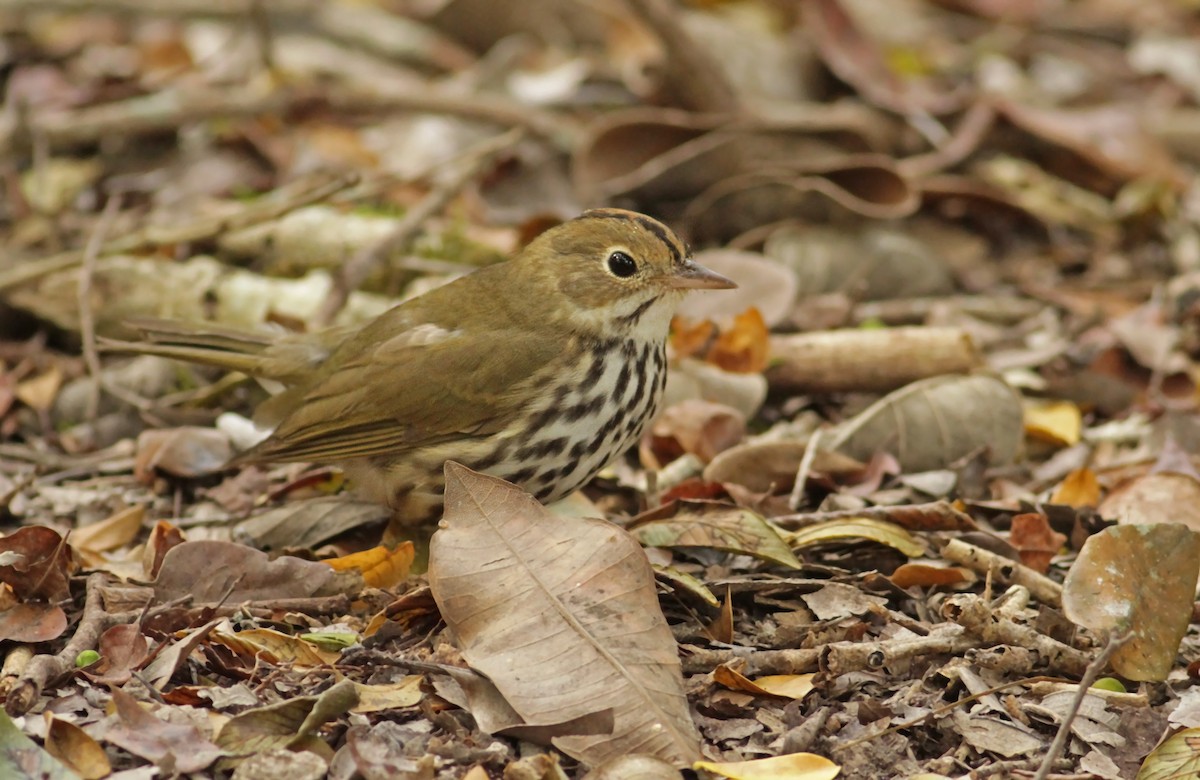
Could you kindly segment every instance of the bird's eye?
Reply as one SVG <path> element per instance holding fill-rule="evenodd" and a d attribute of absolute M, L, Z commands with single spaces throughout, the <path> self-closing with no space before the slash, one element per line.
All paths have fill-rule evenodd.
<path fill-rule="evenodd" d="M 614 251 L 609 256 L 607 260 L 609 270 L 616 276 L 622 278 L 628 278 L 634 275 L 637 270 L 637 263 L 630 255 L 622 251 Z"/>

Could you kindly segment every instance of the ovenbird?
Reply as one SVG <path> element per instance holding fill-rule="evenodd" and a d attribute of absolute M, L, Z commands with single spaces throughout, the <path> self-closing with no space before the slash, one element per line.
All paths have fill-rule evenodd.
<path fill-rule="evenodd" d="M 453 460 L 519 485 L 545 503 L 573 492 L 637 441 L 657 409 L 666 380 L 666 343 L 670 320 L 685 290 L 731 288 L 734 282 L 692 261 L 684 244 L 666 226 L 642 214 L 616 209 L 596 209 L 542 233 L 511 260 L 480 270 L 394 307 L 364 326 L 280 338 L 216 327 L 156 321 L 141 324 L 149 340 L 115 348 L 210 364 L 282 383 L 287 388 L 261 405 L 255 419 L 276 426 L 270 436 L 234 461 L 313 461 L 339 465 L 363 495 L 389 504 L 403 522 L 429 519 L 441 507 L 444 461 Z"/>

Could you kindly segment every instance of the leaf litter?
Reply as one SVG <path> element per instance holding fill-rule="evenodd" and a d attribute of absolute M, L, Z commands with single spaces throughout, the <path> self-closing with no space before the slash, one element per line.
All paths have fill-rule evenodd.
<path fill-rule="evenodd" d="M 547 0 L 534 6 L 453 0 L 394 8 L 380 3 L 167 5 L 13 3 L 0 12 L 9 103 L 0 134 L 10 164 L 0 218 L 0 568 L 0 775 L 19 777 L 287 774 L 298 777 L 677 777 L 682 768 L 728 777 L 1168 776 L 1197 766 L 1190 686 L 1197 673 L 1197 309 L 1197 55 L 1185 6 L 1156 0 L 1136 14 L 1109 3 L 736 2 Z M 258 434 L 249 414 L 278 388 L 156 358 L 123 359 L 97 350 L 140 316 L 208 320 L 213 326 L 301 331 L 365 321 L 399 300 L 505 256 L 540 230 L 593 204 L 637 207 L 677 227 L 705 261 L 743 283 L 735 294 L 692 299 L 674 326 L 666 410 L 640 445 L 552 515 L 509 486 L 451 465 L 453 492 L 485 497 L 449 505 L 442 530 L 381 541 L 387 510 L 354 500 L 329 468 L 224 465 Z"/>

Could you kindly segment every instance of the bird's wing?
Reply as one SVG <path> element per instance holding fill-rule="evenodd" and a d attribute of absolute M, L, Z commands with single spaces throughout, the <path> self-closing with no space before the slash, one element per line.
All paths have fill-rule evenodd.
<path fill-rule="evenodd" d="M 522 404 L 520 391 L 562 355 L 562 345 L 522 330 L 510 329 L 466 333 L 430 325 L 418 325 L 368 348 L 359 344 L 344 357 L 335 354 L 325 372 L 270 437 L 238 460 L 300 460 L 335 461 L 394 453 L 463 435 L 485 435 L 503 429 L 520 410 Z"/>

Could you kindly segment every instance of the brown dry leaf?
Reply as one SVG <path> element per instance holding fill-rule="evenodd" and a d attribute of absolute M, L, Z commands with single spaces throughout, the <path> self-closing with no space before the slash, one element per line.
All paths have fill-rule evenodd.
<path fill-rule="evenodd" d="M 414 544 L 410 541 L 402 543 L 391 549 L 381 545 L 361 552 L 322 561 L 336 571 L 354 570 L 359 572 L 367 585 L 375 588 L 386 589 L 394 587 L 408 578 L 415 555 Z"/>
<path fill-rule="evenodd" d="M 440 610 L 470 666 L 488 677 L 516 712 L 531 726 L 550 725 L 611 710 L 614 724 L 611 735 L 553 737 L 555 747 L 591 766 L 616 755 L 638 752 L 657 756 L 681 767 L 698 758 L 699 737 L 688 712 L 675 641 L 658 605 L 653 574 L 641 548 L 632 537 L 606 521 L 552 516 L 529 495 L 509 484 L 448 461 L 446 465 L 446 506 L 442 526 L 431 541 L 429 583 Z"/>
<path fill-rule="evenodd" d="M 651 520 L 629 528 L 630 533 L 646 547 L 695 547 L 715 549 L 749 555 L 795 569 L 800 568 L 800 563 L 775 528 L 761 515 L 751 510 L 713 502 L 691 501 L 679 501 L 675 513 L 668 518 Z"/>
<path fill-rule="evenodd" d="M 1097 511 L 1102 517 L 1115 520 L 1122 525 L 1162 523 L 1175 523 L 1184 525 L 1194 531 L 1200 532 L 1200 481 L 1191 475 L 1172 472 L 1158 472 L 1143 475 L 1119 484 L 1099 504 Z"/>
<path fill-rule="evenodd" d="M 734 642 L 734 620 L 731 594 L 727 588 L 726 596 L 721 601 L 717 615 L 704 626 L 704 633 L 713 641 L 728 644 Z"/>
<path fill-rule="evenodd" d="M 17 603 L 0 612 L 0 640 L 29 643 L 46 642 L 61 636 L 67 628 L 68 623 L 66 613 L 58 605 L 35 603 Z"/>
<path fill-rule="evenodd" d="M 667 407 L 655 420 L 648 434 L 644 436 L 639 449 L 642 461 L 648 468 L 659 469 L 687 452 L 693 454 L 705 463 L 710 462 L 716 455 L 740 442 L 745 434 L 746 421 L 743 415 L 731 407 L 698 399 L 690 399 Z"/>
<path fill-rule="evenodd" d="M 172 429 L 154 429 L 143 431 L 137 439 L 137 453 L 134 470 L 138 480 L 148 485 L 153 479 L 157 470 L 173 476 L 191 478 L 212 474 L 224 470 L 234 453 L 227 435 L 217 429 L 186 426 Z"/>
<path fill-rule="evenodd" d="M 133 670 L 138 669 L 148 655 L 149 645 L 139 625 L 135 623 L 118 625 L 109 628 L 100 637 L 97 648 L 100 655 L 100 661 L 83 674 L 94 683 L 122 685 L 131 679 Z"/>
<path fill-rule="evenodd" d="M 1025 432 L 1032 437 L 1059 447 L 1068 447 L 1077 444 L 1081 440 L 1082 426 L 1082 413 L 1078 405 L 1067 401 L 1032 402 L 1025 406 L 1024 417 Z"/>
<path fill-rule="evenodd" d="M 1113 669 L 1122 676 L 1138 681 L 1165 680 L 1174 665 L 1179 646 L 1191 620 L 1195 587 L 1200 571 L 1200 535 L 1179 523 L 1109 527 L 1087 539 L 1064 582 L 1062 599 L 1065 614 L 1072 622 L 1100 631 L 1130 632 L 1130 639 L 1116 651 L 1111 660 Z"/>
<path fill-rule="evenodd" d="M 102 746 L 75 724 L 58 717 L 47 711 L 43 713 L 46 725 L 45 748 L 47 752 L 67 765 L 84 780 L 98 780 L 111 774 L 112 767 Z"/>
<path fill-rule="evenodd" d="M 986 375 L 957 376 L 951 375 L 932 378 L 915 382 L 889 394 L 838 428 L 828 446 L 864 462 L 879 450 L 894 454 L 905 472 L 929 471 L 944 468 L 984 447 L 989 449 L 990 463 L 997 465 L 1011 463 L 1020 448 L 1022 409 L 1019 397 L 1003 380 Z"/>
<path fill-rule="evenodd" d="M 821 756 L 807 753 L 794 753 L 769 758 L 738 762 L 720 762 L 698 761 L 693 764 L 693 769 L 706 771 L 731 780 L 832 780 L 842 771 L 840 766 Z"/>
<path fill-rule="evenodd" d="M 196 604 L 209 604 L 224 601 L 235 603 L 260 600 L 309 597 L 321 593 L 335 581 L 335 573 L 327 565 L 284 555 L 272 561 L 266 553 L 230 542 L 204 540 L 183 543 L 167 551 L 154 586 L 156 598 L 162 602 L 190 595 Z"/>
<path fill-rule="evenodd" d="M 183 637 L 170 643 L 165 649 L 156 653 L 151 662 L 147 664 L 143 671 L 142 677 L 159 690 L 167 684 L 174 675 L 208 636 L 223 620 L 219 618 L 186 633 Z"/>
<path fill-rule="evenodd" d="M 1048 572 L 1051 559 L 1060 551 L 1067 540 L 1066 536 L 1053 530 L 1050 525 L 1048 517 L 1041 513 L 1023 513 L 1013 517 L 1009 540 L 1018 551 L 1023 564 L 1040 573 Z"/>
<path fill-rule="evenodd" d="M 354 682 L 343 679 L 317 696 L 299 696 L 271 705 L 244 711 L 225 723 L 216 737 L 216 744 L 229 753 L 240 755 L 247 755 L 274 749 L 284 749 L 302 743 L 328 721 L 336 719 L 358 704 Z"/>
<path fill-rule="evenodd" d="M 181 530 L 172 523 L 161 520 L 156 522 L 144 547 L 142 561 L 143 569 L 147 578 L 153 579 L 157 576 L 167 552 L 172 549 L 182 544 L 186 541 Z"/>
<path fill-rule="evenodd" d="M 1072 471 L 1066 476 L 1051 495 L 1050 502 L 1079 508 L 1088 507 L 1096 507 L 1100 501 L 1100 486 L 1095 472 L 1088 468 L 1080 468 Z"/>
<path fill-rule="evenodd" d="M 138 701 L 120 689 L 114 688 L 110 691 L 119 720 L 107 730 L 105 737 L 107 741 L 157 765 L 171 765 L 180 773 L 202 772 L 223 754 L 222 750 L 210 741 L 193 726 L 170 723 L 158 717 L 149 709 L 144 709 Z"/>
<path fill-rule="evenodd" d="M 903 563 L 893 571 L 889 578 L 896 586 L 905 589 L 916 586 L 923 587 L 956 587 L 970 584 L 978 580 L 973 571 L 965 568 L 914 562 Z"/>
<path fill-rule="evenodd" d="M 44 526 L 26 526 L 0 539 L 0 582 L 8 583 L 19 600 L 42 599 L 53 602 L 69 599 L 70 595 L 68 580 L 77 568 L 72 549 L 56 531 Z"/>

